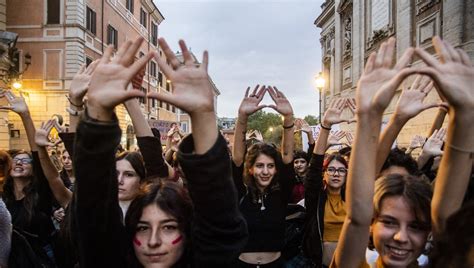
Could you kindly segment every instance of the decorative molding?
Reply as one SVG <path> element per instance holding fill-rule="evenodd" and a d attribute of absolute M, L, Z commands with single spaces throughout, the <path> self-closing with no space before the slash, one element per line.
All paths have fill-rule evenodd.
<path fill-rule="evenodd" d="M 416 3 L 416 15 L 418 16 L 430 9 L 436 5 L 441 1 L 437 0 L 417 0 Z"/>

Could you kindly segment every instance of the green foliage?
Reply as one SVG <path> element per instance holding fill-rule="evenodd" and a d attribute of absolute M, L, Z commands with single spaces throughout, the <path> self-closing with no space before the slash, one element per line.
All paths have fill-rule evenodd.
<path fill-rule="evenodd" d="M 282 124 L 282 120 L 280 115 L 274 113 L 270 113 L 263 111 L 260 110 L 255 113 L 249 117 L 248 121 L 248 125 L 247 129 L 251 129 L 258 130 L 263 134 L 271 127 L 275 128 L 276 127 L 281 125 Z"/>
<path fill-rule="evenodd" d="M 271 113 L 260 110 L 255 113 L 249 117 L 247 129 L 250 130 L 257 130 L 261 132 L 265 142 L 276 143 L 278 146 L 281 142 L 282 132 L 282 119 L 280 115 L 275 113 Z M 273 128 L 273 131 L 270 131 L 270 128 Z"/>
<path fill-rule="evenodd" d="M 319 121 L 317 117 L 312 115 L 308 115 L 304 117 L 304 120 L 311 126 L 318 125 L 319 123 Z"/>

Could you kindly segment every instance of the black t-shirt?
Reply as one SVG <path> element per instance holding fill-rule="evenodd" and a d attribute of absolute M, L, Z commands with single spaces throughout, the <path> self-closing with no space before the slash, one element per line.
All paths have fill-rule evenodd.
<path fill-rule="evenodd" d="M 293 163 L 278 165 L 278 172 L 274 177 L 279 185 L 276 189 L 259 195 L 256 202 L 248 192 L 246 187 L 243 182 L 243 166 L 237 167 L 232 161 L 234 182 L 238 191 L 240 203 L 240 210 L 247 222 L 249 234 L 248 243 L 242 252 L 274 252 L 281 251 L 284 245 L 285 225 L 285 219 L 287 206 L 291 192 L 293 179 L 295 177 Z"/>

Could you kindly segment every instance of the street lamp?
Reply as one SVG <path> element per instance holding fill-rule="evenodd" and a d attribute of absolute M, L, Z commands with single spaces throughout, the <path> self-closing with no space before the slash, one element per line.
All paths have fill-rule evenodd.
<path fill-rule="evenodd" d="M 271 132 L 273 132 L 274 128 L 273 130 L 273 127 L 270 127 L 269 130 Z"/>
<path fill-rule="evenodd" d="M 322 114 L 322 108 L 321 110 L 322 102 L 322 92 L 325 86 L 325 80 L 321 71 L 315 78 L 316 88 L 318 89 L 319 93 L 319 120 L 321 124 Z"/>

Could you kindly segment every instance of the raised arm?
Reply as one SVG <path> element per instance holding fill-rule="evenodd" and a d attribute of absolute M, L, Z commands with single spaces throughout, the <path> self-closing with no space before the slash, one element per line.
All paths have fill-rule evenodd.
<path fill-rule="evenodd" d="M 265 86 L 261 86 L 257 85 L 249 96 L 250 87 L 247 88 L 245 95 L 239 107 L 238 114 L 238 118 L 236 123 L 234 141 L 232 156 L 232 159 L 235 165 L 239 167 L 243 164 L 244 159 L 246 151 L 246 143 L 245 143 L 247 127 L 248 117 L 257 111 L 267 106 L 260 104 L 264 96 L 266 91 Z"/>
<path fill-rule="evenodd" d="M 293 161 L 294 147 L 294 140 L 293 136 L 294 122 L 293 110 L 291 105 L 285 95 L 274 86 L 268 86 L 267 90 L 275 104 L 268 106 L 273 109 L 283 116 L 283 131 L 281 147 L 282 160 L 284 164 L 288 164 Z"/>
<path fill-rule="evenodd" d="M 380 46 L 379 52 L 373 52 L 369 57 L 364 71 L 358 83 L 356 92 L 357 116 L 356 135 L 351 155 L 348 174 L 346 196 L 347 214 L 338 243 L 333 262 L 333 267 L 352 267 L 356 266 L 365 260 L 365 253 L 369 238 L 369 229 L 373 214 L 373 206 L 374 184 L 376 176 L 376 153 L 381 123 L 382 115 L 385 109 L 389 104 L 395 93 L 396 89 L 405 77 L 414 71 L 404 67 L 410 62 L 413 51 L 410 47 L 395 66 L 391 68 L 395 47 L 395 39 L 391 38 Z"/>
<path fill-rule="evenodd" d="M 417 160 L 417 164 L 419 169 L 420 169 L 427 163 L 429 159 L 433 157 L 442 155 L 443 151 L 441 150 L 446 134 L 446 129 L 440 129 L 439 131 L 437 130 L 432 134 L 424 144 L 422 148 L 422 151 L 420 155 Z"/>
<path fill-rule="evenodd" d="M 342 119 L 341 116 L 346 103 L 345 99 L 340 98 L 338 99 L 333 99 L 330 104 L 328 109 L 326 110 L 322 119 L 322 122 L 320 130 L 313 153 L 317 155 L 324 155 L 326 151 L 328 139 L 332 125 L 343 122 L 347 122 L 347 120 Z"/>
<path fill-rule="evenodd" d="M 395 110 L 381 136 L 377 151 L 377 172 L 380 172 L 384 163 L 390 152 L 393 143 L 404 126 L 409 120 L 425 110 L 430 108 L 437 107 L 437 104 L 433 104 L 423 103 L 424 100 L 429 93 L 433 89 L 433 84 L 429 78 L 429 77 L 418 75 L 410 87 L 404 88 L 397 103 Z"/>
<path fill-rule="evenodd" d="M 82 113 L 84 109 L 84 97 L 87 93 L 92 75 L 95 69 L 99 62 L 99 60 L 95 60 L 87 66 L 83 65 L 80 69 L 75 75 L 72 80 L 67 97 L 70 105 L 66 110 L 70 115 L 69 120 L 69 132 L 76 132 L 78 121 L 79 123 L 79 118 Z"/>
<path fill-rule="evenodd" d="M 37 146 L 35 142 L 35 127 L 33 123 L 29 109 L 26 103 L 22 93 L 20 91 L 20 96 L 16 96 L 12 91 L 6 91 L 1 94 L 5 96 L 9 104 L 9 106 L 0 107 L 0 109 L 13 111 L 19 115 L 21 119 L 25 129 L 29 145 L 32 151 L 37 151 Z"/>
<path fill-rule="evenodd" d="M 42 123 L 40 128 L 36 132 L 35 137 L 35 141 L 37 145 L 40 162 L 44 174 L 48 182 L 50 188 L 55 198 L 61 206 L 61 207 L 66 208 L 71 200 L 72 198 L 72 193 L 64 184 L 60 177 L 59 173 L 54 165 L 51 160 L 46 149 L 46 146 L 53 146 L 57 145 L 49 141 L 48 136 L 50 132 L 54 125 L 54 120 L 49 120 L 45 123 Z"/>
<path fill-rule="evenodd" d="M 431 76 L 436 83 L 439 94 L 449 103 L 449 119 L 448 130 L 444 152 L 436 178 L 431 210 L 435 238 L 444 228 L 447 218 L 460 208 L 470 179 L 474 149 L 474 126 L 473 122 L 474 114 L 474 69 L 468 55 L 463 50 L 455 48 L 436 36 L 433 40 L 433 44 L 439 57 L 439 61 L 422 49 L 417 48 L 416 52 L 428 67 L 421 68 L 420 72 Z"/>
<path fill-rule="evenodd" d="M 126 252 L 125 232 L 118 200 L 118 183 L 116 175 L 115 158 L 115 151 L 120 141 L 120 130 L 117 118 L 114 113 L 114 108 L 119 104 L 129 99 L 137 97 L 144 97 L 144 93 L 139 90 L 126 90 L 127 86 L 135 75 L 143 68 L 154 53 L 149 53 L 133 63 L 135 56 L 143 41 L 142 37 L 133 42 L 128 41 L 123 44 L 112 59 L 113 47 L 108 45 L 91 79 L 86 106 L 86 110 L 77 130 L 74 162 L 76 175 L 76 183 L 74 205 L 73 209 L 76 228 L 79 262 L 82 267 L 124 267 Z"/>
<path fill-rule="evenodd" d="M 126 100 L 124 104 L 131 118 L 136 134 L 138 146 L 143 157 L 147 173 L 147 177 L 152 179 L 161 178 L 167 178 L 169 174 L 173 173 L 172 169 L 166 162 L 163 156 L 161 141 L 161 137 L 155 137 L 141 110 L 137 98 Z M 136 89 L 140 89 L 140 88 L 144 73 L 144 69 L 139 72 L 139 73 L 129 85 L 128 90 Z"/>
<path fill-rule="evenodd" d="M 192 228 L 194 247 L 194 264 L 198 267 L 215 267 L 229 263 L 238 256 L 246 241 L 246 230 L 244 221 L 238 210 L 237 198 L 230 171 L 230 160 L 225 141 L 218 131 L 216 123 L 216 113 L 214 109 L 214 95 L 207 71 L 208 65 L 208 51 L 204 52 L 202 63 L 197 67 L 184 41 L 180 40 L 179 43 L 185 63 L 180 64 L 174 53 L 164 39 L 160 38 L 159 43 L 170 62 L 170 67 L 163 58 L 157 57 L 159 66 L 171 81 L 174 89 L 172 94 L 149 93 L 148 97 L 155 98 L 173 105 L 185 111 L 190 115 L 192 123 L 192 135 L 184 139 L 180 146 L 179 159 L 188 182 L 188 188 L 194 204 L 195 215 Z"/>

